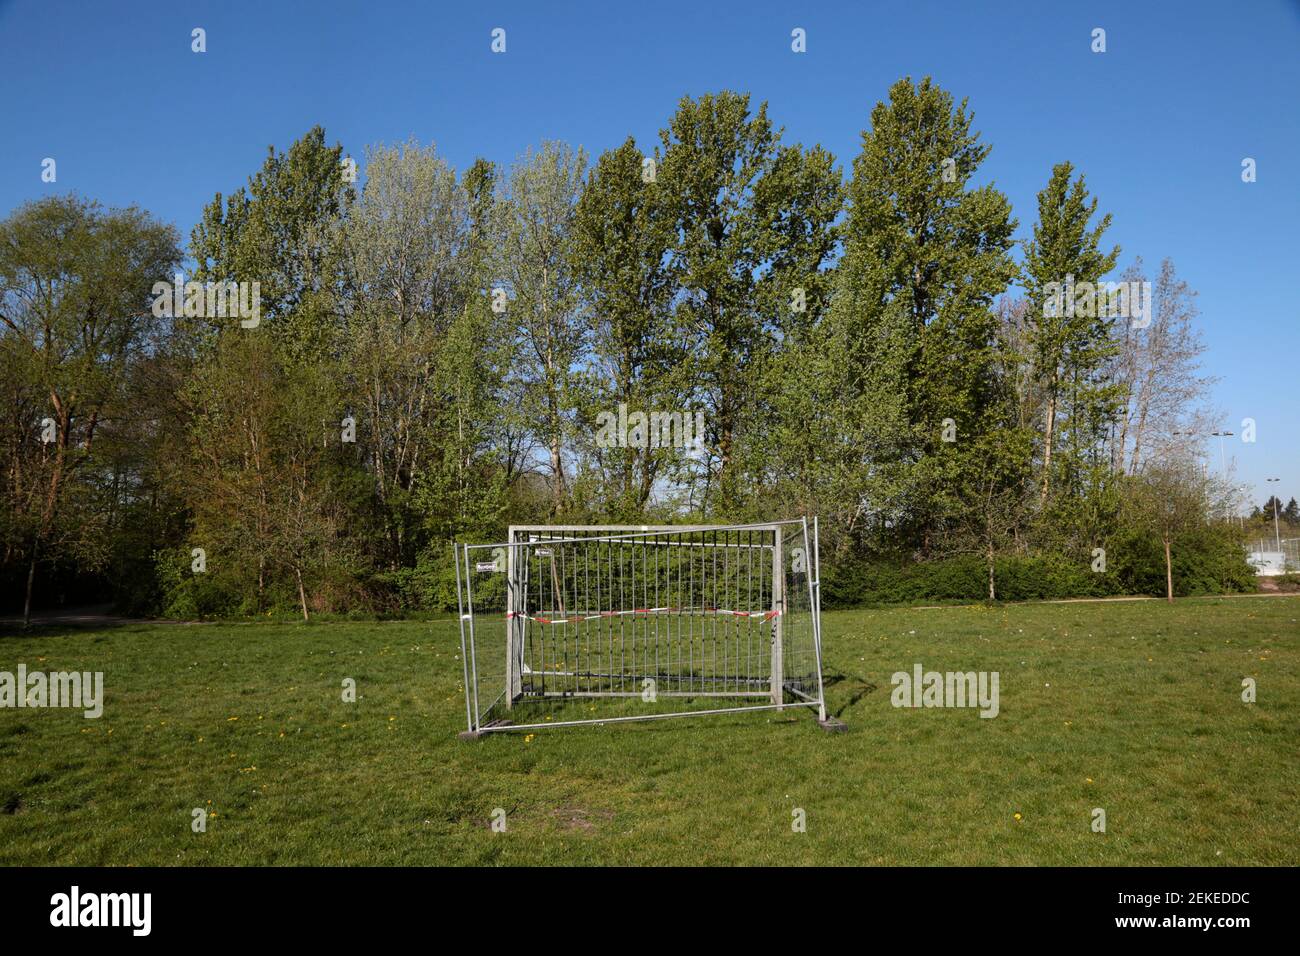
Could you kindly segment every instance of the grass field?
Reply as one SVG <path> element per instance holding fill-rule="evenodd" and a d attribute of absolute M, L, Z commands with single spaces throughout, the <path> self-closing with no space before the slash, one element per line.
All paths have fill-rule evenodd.
<path fill-rule="evenodd" d="M 456 740 L 465 720 L 455 621 L 358 624 L 128 625 L 95 631 L 53 629 L 0 638 L 0 671 L 104 671 L 104 716 L 94 721 L 73 710 L 0 709 L 0 864 L 1300 864 L 1300 783 L 1300 597 L 893 610 L 827 613 L 824 623 L 829 703 L 851 728 L 839 736 L 819 731 L 810 713 L 736 715 Z M 982 720 L 974 710 L 893 708 L 889 675 L 919 662 L 928 669 L 1000 672 L 1000 715 Z M 206 833 L 191 832 L 193 808 L 210 811 Z M 1240 699 L 1245 676 L 1259 683 L 1256 704 Z M 343 703 L 341 681 L 356 679 L 358 702 Z M 1106 833 L 1091 831 L 1092 809 L 1106 810 Z M 806 811 L 806 833 L 791 832 L 793 808 Z M 505 809 L 507 833 L 492 832 L 490 814 Z"/>

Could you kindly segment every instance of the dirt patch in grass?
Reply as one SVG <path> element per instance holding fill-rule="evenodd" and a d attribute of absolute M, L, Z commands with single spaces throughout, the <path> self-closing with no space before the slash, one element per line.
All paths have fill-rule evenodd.
<path fill-rule="evenodd" d="M 607 823 L 613 819 L 614 815 L 610 810 L 597 810 L 572 804 L 566 804 L 551 810 L 551 817 L 560 830 L 567 832 L 593 832 L 598 829 L 601 824 Z"/>

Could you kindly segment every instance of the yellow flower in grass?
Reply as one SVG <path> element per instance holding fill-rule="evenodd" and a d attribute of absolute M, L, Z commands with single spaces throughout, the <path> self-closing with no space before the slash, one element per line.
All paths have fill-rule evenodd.
<path fill-rule="evenodd" d="M 1022 820 L 1022 813 L 1017 812 L 1012 815 L 1016 821 Z"/>

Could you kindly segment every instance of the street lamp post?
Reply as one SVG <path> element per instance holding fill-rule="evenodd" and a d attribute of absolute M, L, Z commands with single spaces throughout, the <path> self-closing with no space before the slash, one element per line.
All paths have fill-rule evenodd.
<path fill-rule="evenodd" d="M 1281 553 L 1280 537 L 1278 521 L 1278 501 L 1276 493 L 1272 494 L 1275 525 L 1275 546 L 1277 551 Z M 1280 482 L 1280 478 L 1266 478 L 1266 483 Z"/>
<path fill-rule="evenodd" d="M 1221 473 L 1226 476 L 1226 460 L 1223 439 L 1226 437 L 1232 437 L 1235 433 L 1231 431 L 1216 431 L 1211 433 L 1211 436 L 1219 438 L 1221 454 Z"/>
<path fill-rule="evenodd" d="M 1219 439 L 1221 458 L 1221 475 L 1225 482 L 1227 481 L 1226 462 L 1226 453 L 1224 443 L 1224 439 L 1235 435 L 1234 431 L 1224 430 L 1218 430 L 1209 433 L 1209 437 L 1216 437 Z M 1184 436 L 1193 437 L 1199 434 L 1205 434 L 1192 431 L 1176 431 L 1171 434 L 1178 436 Z M 1226 519 L 1230 522 L 1230 515 L 1226 515 Z M 1244 519 L 1242 519 L 1242 524 L 1244 528 Z"/>
<path fill-rule="evenodd" d="M 1219 430 L 1209 434 L 1213 437 L 1218 437 L 1219 441 L 1221 457 L 1221 476 L 1226 483 L 1227 479 L 1226 466 L 1226 456 L 1224 442 L 1224 438 L 1233 436 L 1235 433 L 1231 431 Z M 1231 516 L 1228 514 L 1229 523 Z"/>

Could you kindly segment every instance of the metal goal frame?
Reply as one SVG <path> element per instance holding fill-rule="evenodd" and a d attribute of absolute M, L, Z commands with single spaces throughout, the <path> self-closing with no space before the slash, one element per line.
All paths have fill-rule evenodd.
<path fill-rule="evenodd" d="M 822 670 L 818 530 L 816 517 L 746 524 L 644 525 L 511 525 L 505 543 L 454 543 L 467 730 L 459 736 L 474 739 L 484 734 L 807 707 L 815 709 L 822 728 L 839 731 L 844 725 L 827 717 Z"/>

